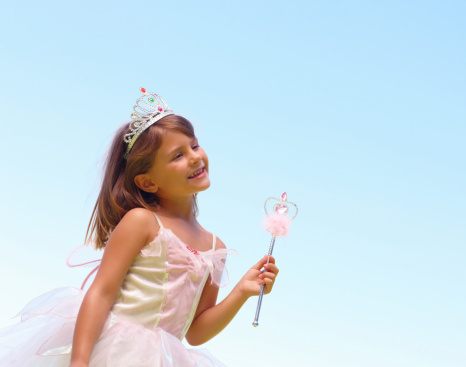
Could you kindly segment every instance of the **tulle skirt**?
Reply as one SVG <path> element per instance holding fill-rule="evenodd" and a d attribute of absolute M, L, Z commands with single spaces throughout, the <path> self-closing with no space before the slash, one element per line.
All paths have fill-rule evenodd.
<path fill-rule="evenodd" d="M 68 367 L 70 362 L 72 341 L 77 314 L 85 293 L 75 288 L 58 288 L 33 300 L 17 315 L 21 317 L 21 322 L 0 330 L 0 367 Z M 91 355 L 89 367 L 169 367 L 227 367 L 204 349 L 187 349 L 178 338 L 159 328 L 152 330 L 131 322 L 120 319 L 110 312 L 101 335 L 94 347 Z"/>

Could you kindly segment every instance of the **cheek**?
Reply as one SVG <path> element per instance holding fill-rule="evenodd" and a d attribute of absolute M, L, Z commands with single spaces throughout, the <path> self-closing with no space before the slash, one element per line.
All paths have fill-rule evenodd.
<path fill-rule="evenodd" d="M 208 172 L 209 170 L 209 162 L 207 154 L 203 150 L 202 159 L 203 161 L 207 170 Z"/>

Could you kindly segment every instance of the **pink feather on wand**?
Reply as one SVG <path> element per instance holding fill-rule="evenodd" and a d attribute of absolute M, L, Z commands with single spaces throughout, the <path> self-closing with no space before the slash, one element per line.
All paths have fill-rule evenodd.
<path fill-rule="evenodd" d="M 267 216 L 263 223 L 265 229 L 273 235 L 269 249 L 267 263 L 269 263 L 269 258 L 272 253 L 276 237 L 288 235 L 290 225 L 292 221 L 298 214 L 298 208 L 296 204 L 287 200 L 287 195 L 285 191 L 279 199 L 274 197 L 268 198 L 264 205 L 264 209 Z M 265 287 L 262 284 L 259 296 L 253 326 L 257 327 L 260 310 Z M 278 202 L 273 207 L 273 214 L 268 214 L 267 205 L 270 200 L 274 200 Z M 294 206 L 295 212 L 291 218 L 289 215 L 289 206 Z"/>
<path fill-rule="evenodd" d="M 286 236 L 288 233 L 290 224 L 292 220 L 287 216 L 282 214 L 274 213 L 267 217 L 263 222 L 264 227 L 267 231 L 273 235 L 278 236 Z"/>

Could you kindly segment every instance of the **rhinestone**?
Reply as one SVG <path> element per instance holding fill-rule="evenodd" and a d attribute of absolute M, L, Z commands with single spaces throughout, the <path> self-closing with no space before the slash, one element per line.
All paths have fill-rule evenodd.
<path fill-rule="evenodd" d="M 286 205 L 280 204 L 275 204 L 273 208 L 276 213 L 279 214 L 286 214 L 288 211 L 288 207 Z"/>

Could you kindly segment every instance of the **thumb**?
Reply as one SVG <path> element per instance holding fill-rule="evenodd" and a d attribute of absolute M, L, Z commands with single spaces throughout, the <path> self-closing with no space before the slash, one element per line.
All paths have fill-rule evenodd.
<path fill-rule="evenodd" d="M 265 255 L 264 256 L 259 262 L 255 264 L 252 268 L 257 270 L 261 270 L 263 267 L 267 262 L 268 257 L 269 256 Z M 274 262 L 274 260 L 272 256 L 270 256 L 270 261 L 268 262 Z"/>

